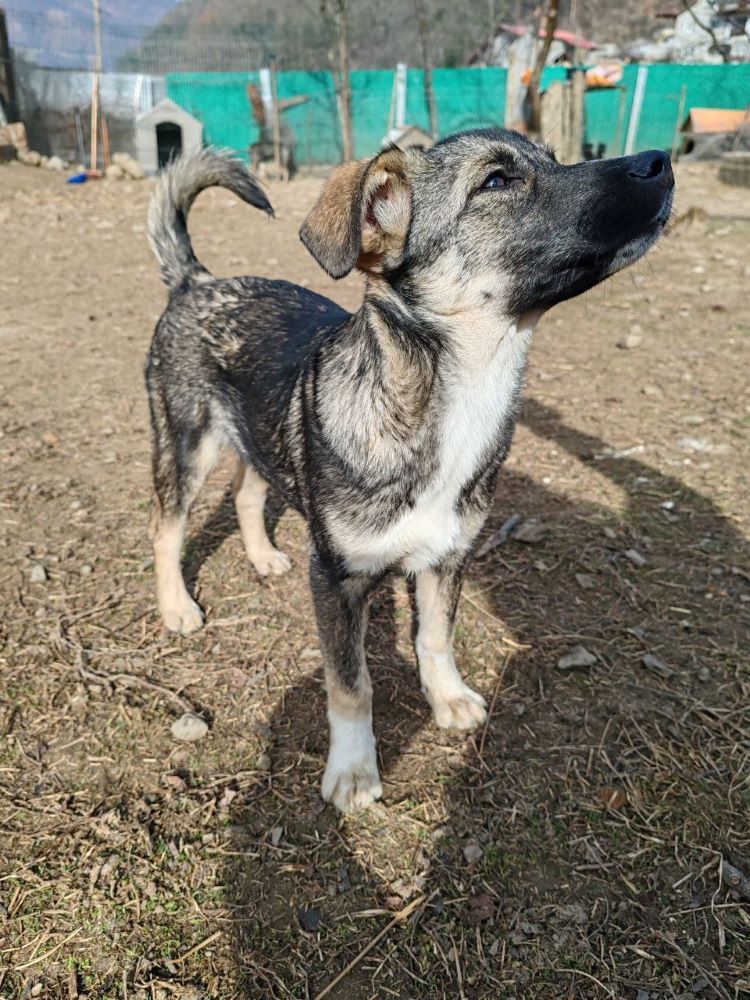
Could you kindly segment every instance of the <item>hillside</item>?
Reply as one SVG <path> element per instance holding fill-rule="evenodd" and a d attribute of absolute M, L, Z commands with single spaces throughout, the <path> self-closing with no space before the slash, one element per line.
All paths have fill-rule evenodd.
<path fill-rule="evenodd" d="M 94 48 L 93 17 L 91 0 L 11 0 L 3 5 L 6 10 L 10 43 L 16 53 L 40 65 L 59 67 L 89 68 L 92 63 Z M 127 4 L 115 0 L 102 0 L 101 5 L 104 42 L 104 68 L 113 68 L 122 55 L 164 18 L 167 13 L 178 4 L 180 0 L 128 0 Z"/>

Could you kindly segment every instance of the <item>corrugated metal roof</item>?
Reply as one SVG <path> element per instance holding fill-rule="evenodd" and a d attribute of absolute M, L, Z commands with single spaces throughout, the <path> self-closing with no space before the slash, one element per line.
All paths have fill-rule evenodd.
<path fill-rule="evenodd" d="M 571 46 L 586 50 L 592 50 L 598 48 L 598 44 L 591 40 L 574 34 L 573 32 L 563 29 L 556 29 L 553 34 L 554 39 Z M 500 31 L 502 31 L 519 36 L 524 34 L 528 31 L 528 27 L 524 25 L 516 25 L 503 23 L 498 26 Z M 545 35 L 545 30 L 540 28 L 538 34 L 542 39 Z"/>

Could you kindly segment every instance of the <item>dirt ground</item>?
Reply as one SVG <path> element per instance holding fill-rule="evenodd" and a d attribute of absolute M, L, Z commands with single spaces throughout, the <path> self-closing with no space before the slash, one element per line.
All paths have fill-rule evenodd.
<path fill-rule="evenodd" d="M 382 805 L 342 820 L 317 796 L 327 742 L 319 653 L 306 580 L 305 526 L 292 511 L 271 511 L 277 542 L 295 561 L 292 575 L 261 581 L 246 563 L 228 493 L 229 464 L 218 469 L 193 515 L 186 576 L 208 613 L 208 627 L 189 640 L 164 634 L 157 619 L 149 540 L 149 430 L 141 370 L 148 341 L 166 297 L 144 238 L 149 182 L 66 187 L 62 176 L 20 166 L 0 167 L 1 282 L 0 453 L 0 998 L 197 1000 L 201 998 L 460 998 L 675 1000 L 750 995 L 750 760 L 750 593 L 749 528 L 750 199 L 746 190 L 719 185 L 712 164 L 678 168 L 678 214 L 696 208 L 640 267 L 547 315 L 534 340 L 521 425 L 499 485 L 487 539 L 514 513 L 544 526 L 540 541 L 495 544 L 470 570 L 459 613 L 457 649 L 461 669 L 492 703 L 487 726 L 469 737 L 435 730 L 417 684 L 406 583 L 394 579 L 376 597 L 368 643 L 385 792 Z M 307 255 L 295 235 L 320 181 L 303 179 L 269 188 L 279 217 L 270 222 L 222 191 L 202 195 L 190 220 L 199 257 L 217 274 L 256 273 L 299 281 L 354 308 L 361 292 L 356 277 L 334 286 Z M 198 744 L 177 743 L 169 726 L 188 707 L 202 714 L 211 730 Z M 563 669 L 557 662 L 579 644 L 596 657 L 589 667 Z M 632 350 L 616 346 L 628 333 L 642 339 Z"/>

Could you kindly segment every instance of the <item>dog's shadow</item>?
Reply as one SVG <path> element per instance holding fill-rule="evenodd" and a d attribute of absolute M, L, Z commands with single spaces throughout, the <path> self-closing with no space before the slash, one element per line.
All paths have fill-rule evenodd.
<path fill-rule="evenodd" d="M 192 593 L 195 589 L 201 568 L 219 549 L 227 539 L 238 531 L 238 523 L 232 489 L 227 486 L 220 500 L 203 523 L 193 531 L 186 541 L 183 565 L 183 573 L 187 588 Z M 264 517 L 268 536 L 273 542 L 277 526 L 286 509 L 286 504 L 275 493 L 269 492 L 264 511 Z"/>
<path fill-rule="evenodd" d="M 652 535 L 653 563 L 675 561 L 684 579 L 706 578 L 706 560 L 728 554 L 736 565 L 748 551 L 743 539 L 709 499 L 631 456 L 616 457 L 603 441 L 564 424 L 552 408 L 528 398 L 521 421 L 533 433 L 583 462 L 594 462 L 597 471 L 622 490 L 627 499 L 619 518 L 599 503 L 573 501 L 510 469 L 500 473 L 495 510 L 484 537 L 488 537 L 514 512 L 552 522 L 555 532 L 570 534 L 569 542 L 549 557 L 543 543 L 533 550 L 511 542 L 492 550 L 470 567 L 465 586 L 495 642 L 496 674 L 507 655 L 499 622 L 509 625 L 516 645 L 498 687 L 483 690 L 489 701 L 496 694 L 490 724 L 477 736 L 447 735 L 434 729 L 419 687 L 414 656 L 404 653 L 404 602 L 386 583 L 374 597 L 366 649 L 375 692 L 374 716 L 387 805 L 375 809 L 370 820 L 343 821 L 317 798 L 328 738 L 320 672 L 306 671 L 277 708 L 268 729 L 272 772 L 233 802 L 230 848 L 224 878 L 237 964 L 237 994 L 249 997 L 316 996 L 364 946 L 372 929 L 353 930 L 345 915 L 396 906 L 422 892 L 427 900 L 418 913 L 423 928 L 439 937 L 446 925 L 446 900 L 465 910 L 472 891 L 489 888 L 494 934 L 509 933 L 523 908 L 544 901 L 587 905 L 587 893 L 602 892 L 573 873 L 579 820 L 560 820 L 570 796 L 568 769 L 587 766 L 584 751 L 600 742 L 611 770 L 624 750 L 626 722 L 635 716 L 644 732 L 660 725 L 673 697 L 662 680 L 638 671 L 638 645 L 680 649 L 675 668 L 687 691 L 698 667 L 688 631 L 664 618 L 665 590 L 657 576 L 647 570 L 632 584 L 633 569 L 621 555 Z M 424 814 L 439 818 L 427 824 L 413 883 L 406 886 L 389 859 L 390 825 L 421 792 L 420 774 L 441 765 L 446 760 L 441 800 Z M 468 842 L 505 851 L 504 885 L 475 884 L 460 847 Z M 234 528 L 231 501 L 227 496 L 192 547 L 192 573 Z M 373 997 L 372 970 L 364 961 L 326 995 L 339 1000 Z M 556 658 L 580 641 L 600 653 L 592 673 L 563 674 L 555 669 Z M 440 996 L 493 997 L 499 993 L 455 981 L 456 962 L 447 962 L 439 992 L 424 988 L 419 1000 Z M 475 645 L 462 626 L 466 605 L 459 609 L 458 661 L 463 671 Z M 556 572 L 555 565 L 572 565 L 595 582 L 592 594 Z M 453 746 L 452 755 L 409 753 L 425 738 L 436 747 Z M 716 688 L 732 674 L 718 661 Z M 570 977 L 550 978 L 566 996 Z M 589 761 L 588 783 L 596 780 L 598 763 Z M 608 680 L 605 696 L 596 686 L 597 673 Z M 415 959 L 410 973 L 418 979 L 424 967 Z M 617 781 L 604 765 L 604 784 Z M 361 821 L 370 832 L 364 838 L 356 832 Z M 523 847 L 524 830 L 537 841 Z M 661 500 L 675 504 L 664 515 Z"/>

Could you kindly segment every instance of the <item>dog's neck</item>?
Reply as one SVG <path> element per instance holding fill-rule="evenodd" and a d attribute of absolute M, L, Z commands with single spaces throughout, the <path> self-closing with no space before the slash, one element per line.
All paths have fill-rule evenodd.
<path fill-rule="evenodd" d="M 476 425 L 466 433 L 478 435 L 486 449 L 502 434 L 503 420 L 514 410 L 536 317 L 498 318 L 487 311 L 439 315 L 411 305 L 383 280 L 369 281 L 362 306 L 322 354 L 319 385 L 327 388 L 318 394 L 318 414 L 325 435 L 335 450 L 355 466 L 377 464 L 385 473 L 409 454 L 416 454 L 435 433 L 437 424 L 454 423 L 459 412 L 470 410 Z M 347 420 L 340 419 L 343 411 L 349 415 Z"/>
<path fill-rule="evenodd" d="M 511 341 L 525 353 L 539 318 L 538 312 L 515 316 L 505 315 L 491 298 L 479 304 L 460 303 L 453 311 L 439 310 L 423 302 L 413 303 L 383 278 L 370 276 L 367 280 L 363 305 L 357 315 L 357 324 L 366 324 L 382 347 L 384 361 L 395 361 L 400 371 L 406 365 L 415 366 L 420 372 L 425 364 L 433 364 L 436 374 L 456 380 L 470 380 L 491 365 L 499 351 L 508 348 Z"/>

